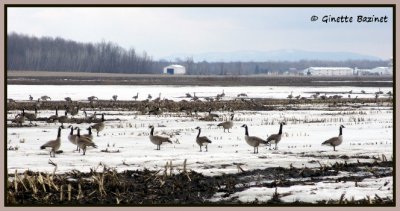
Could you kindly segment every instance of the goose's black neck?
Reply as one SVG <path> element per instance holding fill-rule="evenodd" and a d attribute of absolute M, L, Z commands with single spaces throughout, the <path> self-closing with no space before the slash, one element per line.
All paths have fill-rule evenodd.
<path fill-rule="evenodd" d="M 201 129 L 199 127 L 198 131 L 199 129 L 197 137 L 199 137 L 201 132 Z"/>
<path fill-rule="evenodd" d="M 339 132 L 339 136 L 342 135 L 342 127 L 340 127 Z"/>
<path fill-rule="evenodd" d="M 248 136 L 249 136 L 248 129 L 247 125 L 245 128 L 245 135 Z"/>
<path fill-rule="evenodd" d="M 231 115 L 231 119 L 229 120 L 233 121 L 234 115 Z"/>
<path fill-rule="evenodd" d="M 89 127 L 88 130 L 88 134 L 91 135 L 92 135 L 91 127 Z"/>
<path fill-rule="evenodd" d="M 77 131 L 78 129 L 77 133 L 77 137 L 80 137 L 80 129 L 78 127 Z"/>
<path fill-rule="evenodd" d="M 75 128 L 71 127 L 70 135 L 73 135 L 73 129 Z"/>
<path fill-rule="evenodd" d="M 282 133 L 283 124 L 280 124 L 279 134 L 283 134 Z"/>
<path fill-rule="evenodd" d="M 58 128 L 58 133 L 57 138 L 60 138 L 61 136 L 61 127 Z"/>
<path fill-rule="evenodd" d="M 101 121 L 104 122 L 104 114 L 102 114 L 102 118 Z"/>
<path fill-rule="evenodd" d="M 151 137 L 152 135 L 153 137 L 154 127 L 152 127 L 150 133 Z"/>
<path fill-rule="evenodd" d="M 56 107 L 56 114 L 58 117 L 58 109 Z"/>

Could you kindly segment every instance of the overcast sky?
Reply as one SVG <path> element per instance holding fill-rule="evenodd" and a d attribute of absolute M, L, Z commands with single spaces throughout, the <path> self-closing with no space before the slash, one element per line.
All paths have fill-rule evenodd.
<path fill-rule="evenodd" d="M 127 49 L 133 47 L 138 51 L 145 51 L 155 59 L 177 53 L 192 53 L 242 51 L 246 50 L 269 51 L 285 49 L 294 49 L 314 51 L 342 51 L 359 53 L 378 57 L 385 59 L 392 57 L 393 37 L 392 24 L 392 8 L 269 8 L 265 7 L 247 8 L 218 7 L 210 8 L 153 8 L 149 7 L 135 8 L 54 8 L 50 7 L 22 8 L 7 9 L 8 33 L 15 32 L 29 35 L 59 37 L 84 42 L 99 42 L 103 40 L 116 43 Z M 345 15 L 353 17 L 353 23 L 324 23 L 320 21 L 324 15 L 338 16 Z M 358 15 L 381 17 L 387 15 L 388 23 L 358 23 L 356 19 Z M 315 23 L 310 20 L 312 15 L 316 15 L 320 18 Z"/>

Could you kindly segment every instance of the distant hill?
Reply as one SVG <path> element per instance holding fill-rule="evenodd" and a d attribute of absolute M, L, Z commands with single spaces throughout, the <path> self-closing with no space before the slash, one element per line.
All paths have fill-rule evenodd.
<path fill-rule="evenodd" d="M 279 61 L 290 61 L 311 60 L 334 61 L 359 60 L 381 61 L 382 59 L 378 57 L 349 52 L 318 52 L 314 51 L 294 50 L 279 50 L 275 51 L 246 51 L 224 52 L 211 52 L 195 54 L 182 53 L 180 54 L 173 54 L 169 56 L 160 58 L 169 61 L 175 61 L 176 58 L 184 59 L 189 57 L 193 57 L 194 62 L 206 61 L 209 62 L 232 62 L 236 61 L 247 62 L 253 61 L 254 62 Z"/>

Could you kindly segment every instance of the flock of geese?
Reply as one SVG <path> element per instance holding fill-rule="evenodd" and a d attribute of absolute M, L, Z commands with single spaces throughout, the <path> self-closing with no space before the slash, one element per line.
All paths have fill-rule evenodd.
<path fill-rule="evenodd" d="M 96 130 L 98 136 L 101 131 L 105 128 L 104 112 L 101 116 L 101 121 L 86 128 L 88 130 L 88 134 L 80 135 L 80 128 L 69 125 L 70 131 L 68 136 L 68 140 L 77 147 L 77 151 L 82 150 L 84 156 L 88 147 L 92 147 L 97 148 L 97 146 L 93 141 L 92 129 Z M 48 117 L 48 122 L 53 122 L 57 121 L 62 124 L 58 128 L 57 138 L 55 140 L 51 140 L 42 145 L 39 149 L 46 149 L 50 151 L 50 156 L 54 158 L 61 145 L 61 130 L 65 128 L 64 123 L 70 122 L 66 114 L 76 115 L 79 111 L 79 105 L 72 108 L 65 106 L 65 111 L 64 116 L 58 116 L 58 107 L 56 107 L 56 114 Z M 279 133 L 270 135 L 266 140 L 259 137 L 249 135 L 249 127 L 245 124 L 241 125 L 245 130 L 245 135 L 244 139 L 249 146 L 253 147 L 253 152 L 256 154 L 260 145 L 265 145 L 270 146 L 275 143 L 275 150 L 278 150 L 278 144 L 282 138 L 282 133 L 283 125 L 287 124 L 284 122 L 280 122 Z M 157 146 L 156 150 L 160 150 L 162 144 L 173 142 L 167 137 L 156 135 L 154 135 L 154 126 L 149 126 L 150 132 L 149 138 L 152 143 Z M 32 121 L 37 119 L 37 109 L 35 105 L 34 113 L 29 113 L 22 109 L 22 113 L 17 115 L 12 121 L 13 122 L 22 125 L 26 118 L 32 125 Z M 322 145 L 332 146 L 335 152 L 337 147 L 343 142 L 343 130 L 344 126 L 340 125 L 339 130 L 339 134 L 337 137 L 333 137 L 323 142 Z M 196 138 L 196 142 L 200 148 L 200 153 L 204 145 L 206 153 L 208 150 L 208 144 L 213 143 L 207 136 L 200 136 L 201 132 L 201 127 L 195 127 L 198 131 Z M 216 125 L 222 127 L 224 131 L 228 130 L 228 134 L 233 125 L 234 114 L 232 113 L 229 120 Z M 211 108 L 208 109 L 208 114 L 198 120 L 214 121 L 214 118 L 219 118 L 219 115 L 211 113 Z M 96 112 L 90 116 L 87 115 L 86 111 L 82 111 L 85 113 L 85 119 L 87 123 L 91 123 L 96 117 Z M 149 114 L 160 115 L 160 108 L 147 111 Z M 52 98 L 47 96 L 43 96 L 37 100 L 41 100 L 45 101 Z M 188 93 L 187 92 L 186 97 L 190 97 L 193 99 L 197 99 L 195 92 L 193 96 Z M 91 101 L 99 98 L 91 95 L 88 99 Z M 216 97 L 220 97 L 218 98 L 225 96 L 224 91 Z M 71 98 L 68 97 L 64 99 L 68 102 L 72 102 Z M 115 95 L 112 97 L 115 102 L 119 96 Z M 137 100 L 139 93 L 138 93 L 132 98 Z M 161 97 L 161 93 L 160 95 L 154 100 L 159 100 Z M 29 99 L 33 101 L 33 97 L 30 94 Z M 153 98 L 149 94 L 148 99 Z M 77 133 L 73 134 L 76 129 Z M 243 97 L 246 94 L 242 94 Z"/>
<path fill-rule="evenodd" d="M 80 130 L 79 126 L 74 128 L 71 124 L 67 127 L 70 128 L 70 132 L 68 136 L 68 140 L 73 144 L 77 146 L 77 151 L 79 151 L 79 153 L 81 149 L 84 156 L 88 147 L 92 147 L 97 148 L 97 146 L 93 141 L 94 138 L 92 133 L 92 129 L 95 129 L 97 132 L 97 136 L 99 136 L 99 132 L 101 132 L 105 127 L 104 118 L 104 114 L 102 114 L 102 117 L 101 122 L 91 125 L 87 128 L 88 132 L 88 134 L 80 135 Z M 51 140 L 47 142 L 40 147 L 40 149 L 49 150 L 50 152 L 50 157 L 55 157 L 56 152 L 60 149 L 61 143 L 61 130 L 66 128 L 62 125 L 58 127 L 58 130 L 57 137 L 55 140 Z M 77 130 L 77 134 L 75 135 L 73 130 Z"/>
<path fill-rule="evenodd" d="M 87 128 L 88 134 L 81 135 L 79 127 L 67 126 L 70 128 L 70 132 L 68 136 L 68 140 L 77 147 L 76 152 L 82 150 L 84 156 L 87 148 L 90 147 L 97 148 L 97 146 L 93 140 L 92 128 L 97 131 L 97 136 L 105 127 L 105 123 L 104 114 L 102 114 L 101 122 L 91 125 Z M 258 154 L 258 146 L 263 145 L 270 146 L 275 143 L 274 151 L 278 149 L 278 144 L 281 140 L 283 127 L 286 123 L 281 121 L 278 133 L 270 135 L 266 140 L 256 136 L 249 136 L 249 127 L 245 124 L 241 125 L 245 130 L 245 135 L 244 139 L 249 146 L 253 147 L 254 154 Z M 50 157 L 55 157 L 56 152 L 58 151 L 61 145 L 61 130 L 66 128 L 62 125 L 58 127 L 57 139 L 51 140 L 42 145 L 39 149 L 45 149 L 50 151 Z M 169 137 L 154 135 L 155 126 L 151 125 L 149 127 L 150 131 L 149 138 L 151 143 L 156 144 L 156 150 L 161 150 L 161 145 L 168 143 L 173 144 Z M 332 146 L 335 152 L 337 147 L 343 142 L 343 130 L 344 126 L 340 124 L 339 130 L 339 134 L 337 137 L 333 137 L 323 142 L 322 145 Z M 200 152 L 202 152 L 202 147 L 205 147 L 205 151 L 208 152 L 208 144 L 213 143 L 207 136 L 201 136 L 201 129 L 199 126 L 195 128 L 198 132 L 195 140 L 200 148 Z M 233 120 L 234 114 L 230 114 L 231 119 L 216 125 L 228 131 L 233 127 Z M 74 130 L 77 130 L 77 134 L 74 134 Z"/>

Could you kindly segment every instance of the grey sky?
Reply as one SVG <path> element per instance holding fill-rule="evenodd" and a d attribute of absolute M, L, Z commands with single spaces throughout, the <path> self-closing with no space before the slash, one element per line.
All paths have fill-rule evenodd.
<path fill-rule="evenodd" d="M 392 56 L 393 43 L 392 18 L 392 8 L 269 8 L 265 7 L 247 8 L 218 7 L 210 8 L 152 8 L 148 7 L 136 8 L 51 8 L 21 8 L 8 8 L 8 32 L 14 32 L 37 36 L 57 36 L 83 42 L 99 42 L 103 40 L 116 43 L 125 48 L 133 47 L 139 51 L 144 51 L 156 58 L 178 53 L 223 52 L 249 50 L 268 51 L 284 49 L 296 49 L 314 51 L 345 51 L 380 57 L 386 59 Z M 345 15 L 354 17 L 353 23 L 324 23 L 320 21 L 324 15 L 338 16 Z M 388 16 L 388 23 L 359 23 L 355 20 L 358 15 L 373 16 Z M 320 19 L 315 22 L 310 21 L 311 15 L 317 15 Z"/>

